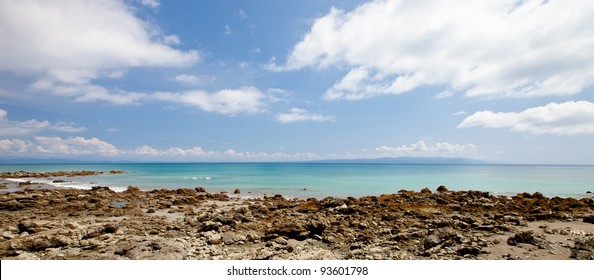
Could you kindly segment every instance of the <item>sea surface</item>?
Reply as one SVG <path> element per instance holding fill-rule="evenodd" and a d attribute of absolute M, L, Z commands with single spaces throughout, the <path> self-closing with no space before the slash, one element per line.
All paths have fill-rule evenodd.
<path fill-rule="evenodd" d="M 0 165 L 0 171 L 44 171 L 89 170 L 98 171 L 121 170 L 126 174 L 108 174 L 93 176 L 62 178 L 70 182 L 52 184 L 58 187 L 68 187 L 86 189 L 96 186 L 108 186 L 117 191 L 125 190 L 129 186 L 135 186 L 146 190 L 166 188 L 167 189 L 204 187 L 210 192 L 226 191 L 232 193 L 236 188 L 240 188 L 242 196 L 255 196 L 281 194 L 286 196 L 303 198 L 312 197 L 322 198 L 328 196 L 341 197 L 375 195 L 395 193 L 402 189 L 418 191 L 425 187 L 434 190 L 442 184 L 451 190 L 477 190 L 489 192 L 496 195 L 512 195 L 523 192 L 533 193 L 538 191 L 547 196 L 574 197 L 592 197 L 587 191 L 594 192 L 594 166 L 574 165 L 502 165 L 398 164 L 316 163 L 116 163 L 118 164 L 34 164 Z M 52 180 L 35 179 L 47 183 Z"/>

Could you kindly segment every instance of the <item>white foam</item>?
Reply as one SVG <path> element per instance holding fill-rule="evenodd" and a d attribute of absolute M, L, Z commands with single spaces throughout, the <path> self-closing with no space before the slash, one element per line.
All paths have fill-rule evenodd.
<path fill-rule="evenodd" d="M 190 178 L 192 178 L 192 180 L 210 180 L 213 178 L 210 176 L 194 176 Z M 186 178 L 188 177 L 183 177 Z"/>
<path fill-rule="evenodd" d="M 99 186 L 98 184 L 88 183 L 89 184 L 77 182 L 68 181 L 70 182 L 47 182 L 46 184 L 59 188 L 69 188 L 73 189 L 90 190 L 94 187 Z M 116 192 L 121 192 L 126 190 L 127 188 L 125 187 L 109 186 L 107 187 Z"/>

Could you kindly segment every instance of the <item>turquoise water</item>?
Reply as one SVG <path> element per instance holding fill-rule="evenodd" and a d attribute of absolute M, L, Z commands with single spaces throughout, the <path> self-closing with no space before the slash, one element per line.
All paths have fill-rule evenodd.
<path fill-rule="evenodd" d="M 0 165 L 0 171 L 16 171 L 21 170 L 36 171 L 83 170 L 105 171 L 114 169 L 123 170 L 126 174 L 105 175 L 69 178 L 72 182 L 58 185 L 64 187 L 89 188 L 96 185 L 109 186 L 116 190 L 122 190 L 131 185 L 146 189 L 172 188 L 204 186 L 209 192 L 227 191 L 231 192 L 236 188 L 241 189 L 243 195 L 280 194 L 297 197 L 316 197 L 335 196 L 339 197 L 373 195 L 396 192 L 401 189 L 418 190 L 427 187 L 434 190 L 440 185 L 445 185 L 451 190 L 477 190 L 509 195 L 524 192 L 532 193 L 538 191 L 548 196 L 577 197 L 587 197 L 586 191 L 594 191 L 594 166 L 554 165 L 425 165 L 325 163 L 135 163 L 124 164 L 65 164 Z"/>

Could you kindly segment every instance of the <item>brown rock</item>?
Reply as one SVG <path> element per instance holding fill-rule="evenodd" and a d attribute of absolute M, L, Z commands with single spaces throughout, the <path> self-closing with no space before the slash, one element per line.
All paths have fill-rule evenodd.
<path fill-rule="evenodd" d="M 309 201 L 299 204 L 295 209 L 297 212 L 306 213 L 316 212 L 322 210 L 320 209 L 324 209 L 324 207 L 321 203 L 316 200 L 311 200 L 313 201 Z"/>
<path fill-rule="evenodd" d="M 530 244 L 534 245 L 538 245 L 540 243 L 539 242 L 532 231 L 526 231 L 518 233 L 517 233 L 512 237 L 508 238 L 507 243 L 512 246 L 518 245 L 520 243 Z"/>
<path fill-rule="evenodd" d="M 430 189 L 428 188 L 423 188 L 420 192 L 424 194 L 430 194 L 432 193 Z"/>
<path fill-rule="evenodd" d="M 594 224 L 594 214 L 592 215 L 590 215 L 583 218 L 583 222 L 587 223 L 591 223 Z"/>
<path fill-rule="evenodd" d="M 532 194 L 532 198 L 541 199 L 545 198 L 545 197 L 542 193 L 538 192 L 534 192 L 536 193 Z"/>
<path fill-rule="evenodd" d="M 205 188 L 200 186 L 201 187 L 196 187 L 195 190 L 197 192 L 202 193 L 206 192 Z"/>
<path fill-rule="evenodd" d="M 582 239 L 582 238 L 575 240 L 574 244 L 571 248 L 571 256 L 569 257 L 579 260 L 594 260 L 594 237 L 590 237 L 588 238 Z"/>
<path fill-rule="evenodd" d="M 438 187 L 437 190 L 437 191 L 441 193 L 450 191 L 443 185 L 442 185 Z"/>

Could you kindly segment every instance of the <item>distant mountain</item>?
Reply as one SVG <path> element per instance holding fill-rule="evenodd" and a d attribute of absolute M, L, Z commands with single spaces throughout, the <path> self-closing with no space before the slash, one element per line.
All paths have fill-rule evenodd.
<path fill-rule="evenodd" d="M 383 157 L 381 158 L 370 158 L 348 159 L 324 160 L 319 160 L 309 161 L 307 162 L 326 163 L 354 163 L 377 164 L 488 164 L 489 162 L 481 160 L 462 158 L 436 157 Z"/>

